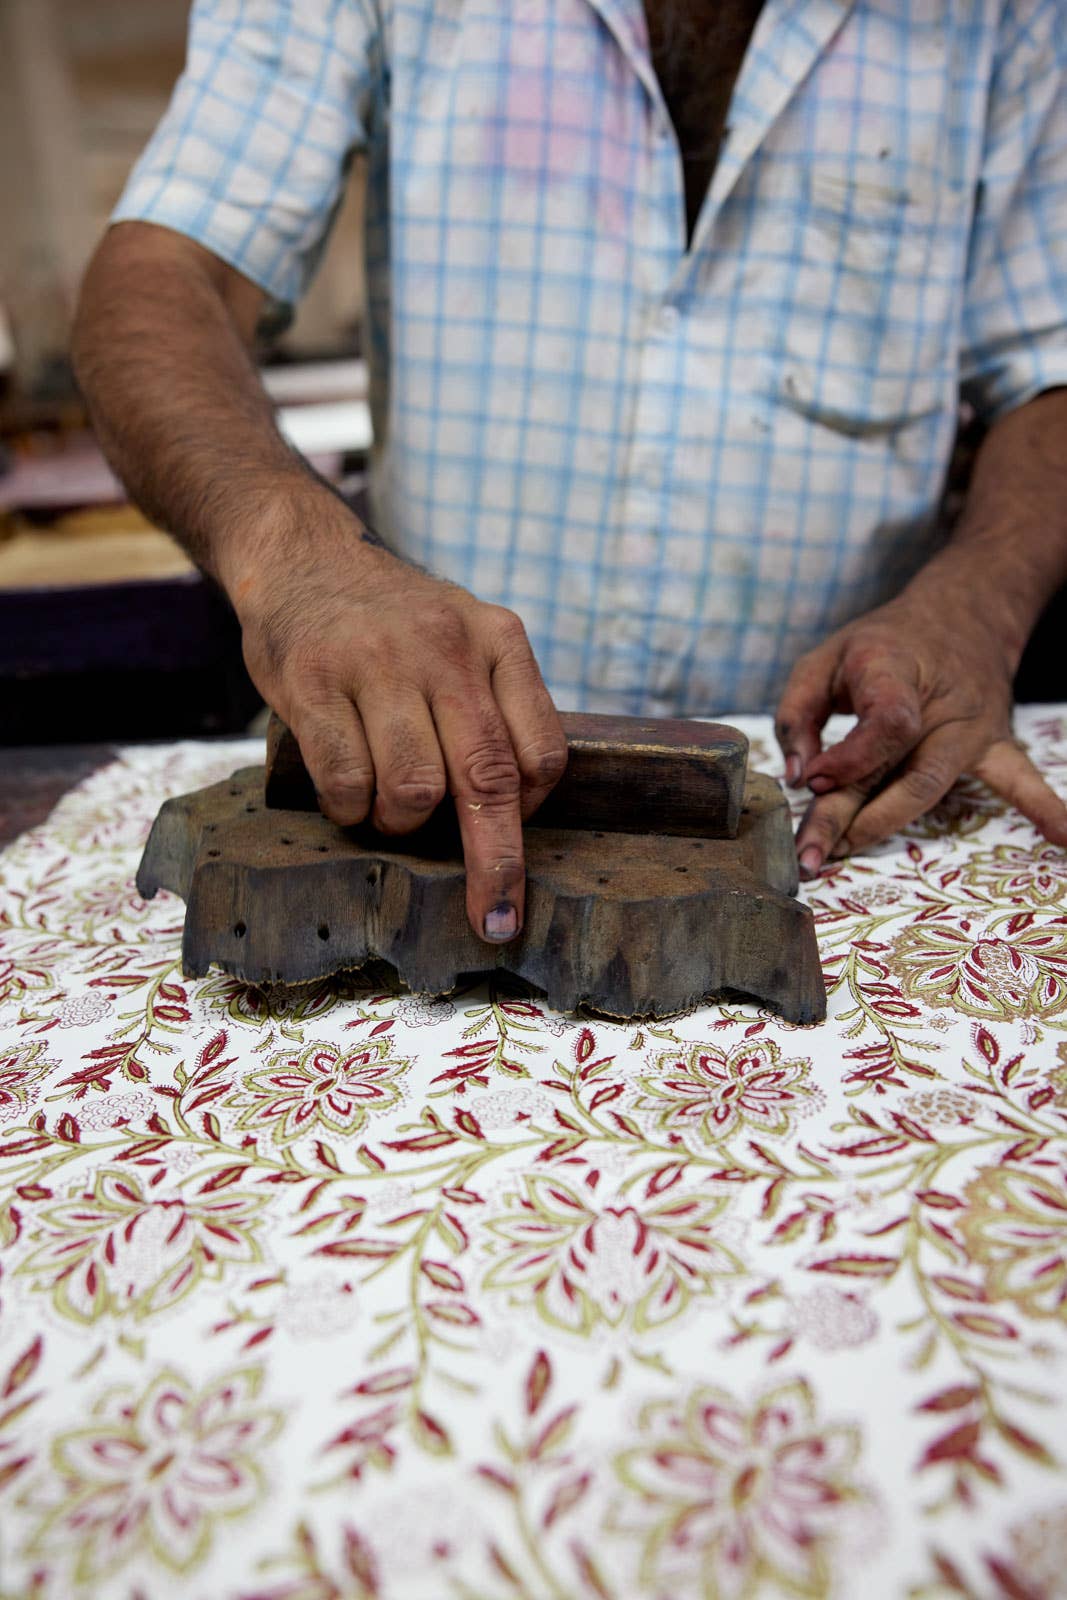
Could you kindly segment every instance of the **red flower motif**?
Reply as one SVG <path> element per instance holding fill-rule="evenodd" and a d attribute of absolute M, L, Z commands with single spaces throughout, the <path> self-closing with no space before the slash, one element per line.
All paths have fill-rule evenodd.
<path fill-rule="evenodd" d="M 238 1127 L 251 1129 L 268 1128 L 275 1142 L 283 1145 L 322 1127 L 342 1136 L 358 1134 L 371 1115 L 390 1109 L 399 1101 L 402 1092 L 396 1080 L 408 1069 L 409 1062 L 389 1056 L 390 1040 L 381 1037 L 367 1041 L 360 1048 L 345 1051 L 323 1043 L 314 1043 L 297 1055 L 280 1053 L 272 1057 L 265 1069 L 244 1076 L 243 1087 L 225 1103 L 241 1109 Z"/>
<path fill-rule="evenodd" d="M 527 1177 L 525 1196 L 514 1210 L 486 1224 L 490 1232 L 503 1242 L 503 1251 L 485 1279 L 485 1287 L 532 1291 L 536 1308 L 547 1321 L 587 1334 L 596 1323 L 628 1324 L 640 1332 L 673 1319 L 683 1311 L 694 1294 L 713 1292 L 717 1280 L 738 1273 L 739 1263 L 716 1235 L 716 1220 L 727 1204 L 723 1197 L 684 1192 L 641 1210 L 629 1205 L 594 1207 L 557 1178 Z"/>
<path fill-rule="evenodd" d="M 197 1393 L 177 1371 L 164 1370 L 137 1399 L 111 1391 L 90 1424 L 59 1435 L 51 1452 L 63 1484 L 62 1497 L 48 1513 L 35 1542 L 70 1554 L 77 1583 L 90 1585 L 124 1567 L 145 1552 L 174 1572 L 187 1572 L 204 1560 L 214 1539 L 217 1522 L 249 1512 L 263 1489 L 262 1449 L 281 1430 L 281 1413 L 255 1404 L 262 1381 L 262 1368 L 250 1368 L 227 1375 Z"/>
<path fill-rule="evenodd" d="M 700 1571 L 699 1593 L 727 1600 L 745 1600 L 771 1591 L 813 1597 L 829 1593 L 835 1539 L 844 1512 L 863 1495 L 851 1476 L 860 1450 L 860 1429 L 850 1425 L 818 1425 L 808 1384 L 798 1380 L 765 1391 L 749 1410 L 724 1391 L 709 1387 L 696 1388 L 680 1405 L 668 1400 L 647 1406 L 641 1416 L 642 1442 L 616 1458 L 616 1469 L 624 1483 L 640 1498 L 640 1510 L 655 1520 L 645 1530 L 644 1582 L 657 1593 L 697 1593 L 695 1574 Z"/>
<path fill-rule="evenodd" d="M 644 1093 L 636 1108 L 658 1112 L 657 1123 L 666 1130 L 691 1130 L 707 1142 L 722 1140 L 746 1124 L 766 1135 L 786 1135 L 797 1115 L 803 1115 L 820 1103 L 819 1091 L 807 1081 L 811 1062 L 804 1058 L 782 1060 L 779 1046 L 770 1039 L 745 1039 L 729 1052 L 715 1045 L 695 1044 L 684 1055 L 666 1051 L 655 1058 L 651 1071 L 640 1079 Z"/>
<path fill-rule="evenodd" d="M 1067 927 L 1062 918 L 1048 919 L 1031 914 L 1019 917 L 1024 926 L 1014 926 L 1015 918 L 998 917 L 987 923 L 983 917 L 956 916 L 951 920 L 918 922 L 904 929 L 895 942 L 889 959 L 892 970 L 901 978 L 905 995 L 929 1007 L 946 1007 L 986 1021 L 1005 1021 L 1032 1015 L 1051 1017 L 1067 1009 Z"/>
<path fill-rule="evenodd" d="M 98 1172 L 92 1192 L 76 1194 L 42 1210 L 33 1237 L 37 1245 L 16 1271 L 50 1294 L 59 1312 L 79 1322 L 90 1323 L 105 1315 L 131 1314 L 139 1319 L 168 1310 L 205 1280 L 217 1281 L 233 1266 L 250 1265 L 261 1259 L 259 1218 L 268 1197 L 234 1188 L 188 1197 L 144 1187 L 136 1174 L 106 1168 Z"/>

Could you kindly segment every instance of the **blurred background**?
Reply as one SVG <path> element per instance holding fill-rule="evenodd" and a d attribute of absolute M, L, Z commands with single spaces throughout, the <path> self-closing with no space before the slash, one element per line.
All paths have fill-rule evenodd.
<path fill-rule="evenodd" d="M 260 705 L 244 670 L 236 627 L 224 603 L 174 544 L 129 507 L 94 443 L 70 372 L 67 344 L 80 278 L 133 163 L 161 115 L 183 63 L 188 0 L 0 0 L 0 502 L 0 745 L 203 735 L 244 729 Z M 285 431 L 332 479 L 357 490 L 371 433 L 361 353 L 362 171 L 357 163 L 321 269 L 293 324 L 258 352 Z"/>
<path fill-rule="evenodd" d="M 80 277 L 132 164 L 163 110 L 184 58 L 188 0 L 0 0 L 0 540 L 0 769 L 6 746 L 60 747 L 70 743 L 212 735 L 244 730 L 262 708 L 243 666 L 236 624 L 222 598 L 175 546 L 128 505 L 94 443 L 69 367 L 67 343 Z M 365 369 L 360 350 L 363 172 L 357 163 L 322 266 L 291 328 L 263 345 L 258 354 L 284 430 L 327 476 L 355 495 L 360 490 L 370 438 Z M 1061 645 L 1067 610 L 1063 600 L 1027 655 L 1017 688 L 1022 699 L 1067 699 L 1067 665 Z M 977 440 L 964 427 L 950 496 L 958 502 Z"/>

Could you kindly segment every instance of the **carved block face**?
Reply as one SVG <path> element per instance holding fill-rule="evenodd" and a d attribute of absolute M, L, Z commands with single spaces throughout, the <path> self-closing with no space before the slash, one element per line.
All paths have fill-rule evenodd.
<path fill-rule="evenodd" d="M 526 830 L 527 889 L 525 926 L 517 939 L 495 948 L 476 938 L 466 921 L 464 865 L 456 833 L 437 823 L 406 839 L 384 838 L 369 828 L 342 829 L 314 810 L 282 811 L 263 806 L 264 769 L 249 768 L 212 787 L 165 803 L 153 828 L 138 874 L 138 889 L 147 899 L 163 886 L 187 899 L 182 962 L 188 975 L 204 974 L 213 963 L 248 982 L 302 983 L 381 958 L 416 992 L 442 995 L 473 975 L 502 969 L 544 991 L 555 1008 L 568 1011 L 582 1005 L 618 1017 L 670 1015 L 727 990 L 751 994 L 796 1023 L 818 1021 L 826 1012 L 812 914 L 796 900 L 796 860 L 787 806 L 777 783 L 762 774 L 748 775 L 736 838 L 538 826 Z"/>

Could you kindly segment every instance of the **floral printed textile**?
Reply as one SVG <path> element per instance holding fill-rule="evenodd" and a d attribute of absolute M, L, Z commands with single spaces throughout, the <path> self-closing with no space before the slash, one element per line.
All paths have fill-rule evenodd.
<path fill-rule="evenodd" d="M 382 968 L 285 991 L 245 986 L 219 973 L 187 982 L 178 959 L 183 906 L 167 894 L 142 903 L 131 881 L 148 826 L 163 797 L 213 781 L 259 754 L 244 744 L 130 750 L 67 797 L 50 820 L 0 855 L 0 1600 L 853 1600 L 1056 1600 L 1067 1584 L 1067 860 L 971 782 L 960 785 L 941 810 L 874 855 L 834 865 L 804 892 L 815 913 L 830 997 L 828 1022 L 802 1029 L 733 1001 L 649 1025 L 558 1015 L 519 987 L 484 985 L 435 1001 L 403 993 Z M 1024 711 L 1018 728 L 1052 783 L 1067 788 L 1067 712 Z M 744 719 L 758 766 L 778 770 L 766 720 Z"/>

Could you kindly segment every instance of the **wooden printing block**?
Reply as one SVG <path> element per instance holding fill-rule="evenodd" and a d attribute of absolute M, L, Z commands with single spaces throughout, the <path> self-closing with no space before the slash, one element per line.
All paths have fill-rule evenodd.
<path fill-rule="evenodd" d="M 534 825 L 610 832 L 713 837 L 735 837 L 740 823 L 749 744 L 743 733 L 720 723 L 668 719 L 656 720 L 578 713 L 561 713 L 569 753 L 566 773 L 532 819 Z M 268 808 L 318 810 L 317 798 L 294 734 L 274 713 L 268 726 L 265 795 Z"/>
<path fill-rule="evenodd" d="M 747 740 L 723 725 L 566 715 L 569 767 L 554 796 L 524 828 L 527 884 L 524 931 L 507 945 L 489 946 L 467 925 L 462 852 L 454 812 L 444 805 L 426 827 L 404 838 L 382 836 L 368 826 L 342 829 L 320 814 L 294 738 L 276 720 L 270 731 L 267 768 L 246 768 L 220 784 L 165 802 L 155 822 L 136 879 L 144 898 L 165 887 L 187 900 L 182 956 L 186 975 L 203 975 L 213 963 L 247 982 L 300 983 L 384 958 L 413 991 L 444 994 L 478 973 L 506 970 L 543 991 L 555 1009 L 586 1007 L 617 1017 L 665 1016 L 725 993 L 751 995 L 794 1023 L 818 1022 L 825 1014 L 825 995 L 811 912 L 796 900 L 797 866 L 788 808 L 775 780 L 746 770 Z"/>

